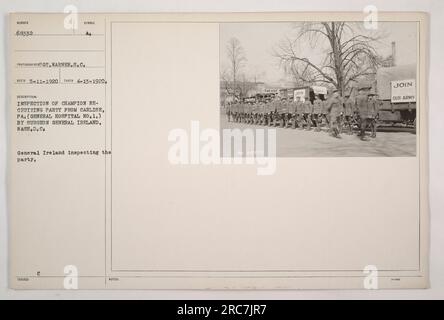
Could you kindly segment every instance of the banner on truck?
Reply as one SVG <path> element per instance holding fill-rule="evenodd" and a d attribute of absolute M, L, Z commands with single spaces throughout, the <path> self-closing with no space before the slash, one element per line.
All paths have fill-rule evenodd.
<path fill-rule="evenodd" d="M 296 101 L 298 96 L 299 98 L 300 96 L 300 99 L 303 103 L 305 100 L 305 93 L 306 93 L 305 89 L 297 89 L 295 90 L 294 91 L 294 101 Z"/>
<path fill-rule="evenodd" d="M 416 84 L 414 79 L 408 79 L 410 80 L 391 81 L 391 103 L 395 103 L 416 102 Z"/>

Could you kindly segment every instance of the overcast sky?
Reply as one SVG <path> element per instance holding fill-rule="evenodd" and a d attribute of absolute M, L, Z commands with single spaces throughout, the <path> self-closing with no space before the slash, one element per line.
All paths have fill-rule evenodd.
<path fill-rule="evenodd" d="M 226 45 L 230 38 L 235 37 L 240 41 L 244 49 L 247 60 L 246 66 L 243 71 L 249 78 L 256 76 L 258 81 L 271 82 L 277 82 L 286 78 L 279 66 L 279 62 L 273 55 L 273 48 L 287 36 L 295 35 L 295 23 L 224 23 L 220 25 L 220 47 L 221 71 L 229 66 L 229 62 L 226 52 Z M 385 35 L 375 47 L 379 54 L 385 57 L 391 54 L 391 42 L 396 41 L 396 61 L 397 65 L 410 64 L 416 63 L 417 26 L 417 22 L 379 22 L 377 30 Z M 325 48 L 325 43 L 318 44 L 312 49 L 308 43 L 301 43 L 298 49 L 298 53 L 314 62 L 319 61 L 323 55 L 323 47 Z M 363 24 L 359 23 L 357 27 L 361 28 Z"/>

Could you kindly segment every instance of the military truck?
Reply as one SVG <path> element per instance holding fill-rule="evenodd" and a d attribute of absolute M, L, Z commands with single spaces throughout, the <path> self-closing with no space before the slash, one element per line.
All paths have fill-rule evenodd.
<path fill-rule="evenodd" d="M 380 104 L 379 113 L 379 126 L 385 127 L 404 128 L 414 129 L 416 125 L 416 65 L 402 65 L 404 66 L 384 67 L 377 70 L 374 86 Z"/>

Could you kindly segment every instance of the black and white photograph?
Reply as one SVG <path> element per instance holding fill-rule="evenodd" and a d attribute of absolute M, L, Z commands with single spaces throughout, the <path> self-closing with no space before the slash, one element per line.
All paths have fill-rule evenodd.
<path fill-rule="evenodd" d="M 410 157 L 416 155 L 417 136 L 416 131 L 417 100 L 418 22 L 384 21 L 373 25 L 365 22 L 330 21 L 300 22 L 224 23 L 220 25 L 220 129 L 276 129 L 276 157 Z"/>
<path fill-rule="evenodd" d="M 106 2 L 96 7 L 86 0 L 62 1 L 59 7 L 28 4 L 29 0 L 16 0 L 16 5 L 0 5 L 4 20 L 3 62 L 4 84 L 0 89 L 5 97 L 0 119 L 4 129 L 0 145 L 0 249 L 0 299 L 139 299 L 170 300 L 175 303 L 161 306 L 161 312 L 177 318 L 239 316 L 279 319 L 296 310 L 292 305 L 287 311 L 278 300 L 351 299 L 378 300 L 444 297 L 444 221 L 436 213 L 444 212 L 442 133 L 444 129 L 441 87 L 444 68 L 442 38 L 444 5 L 432 4 L 434 0 L 382 2 L 335 1 L 287 2 L 289 6 L 267 3 L 215 8 L 188 4 L 116 6 Z"/>

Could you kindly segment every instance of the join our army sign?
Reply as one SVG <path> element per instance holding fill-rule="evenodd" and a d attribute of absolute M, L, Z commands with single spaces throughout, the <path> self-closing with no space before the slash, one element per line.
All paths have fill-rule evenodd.
<path fill-rule="evenodd" d="M 411 80 L 392 81 L 391 84 L 391 103 L 395 103 L 416 102 L 416 84 L 414 79 L 409 79 Z"/>

